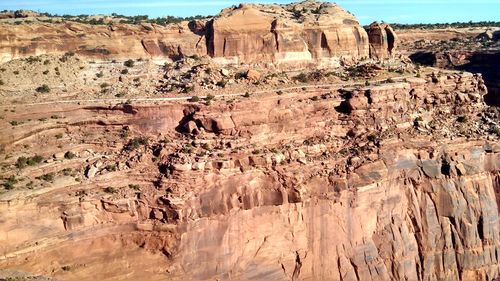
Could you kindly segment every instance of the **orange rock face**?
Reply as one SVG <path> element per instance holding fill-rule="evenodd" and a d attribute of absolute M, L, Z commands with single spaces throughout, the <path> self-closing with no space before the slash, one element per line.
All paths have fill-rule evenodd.
<path fill-rule="evenodd" d="M 351 61 L 369 57 L 371 52 L 373 58 L 387 58 L 395 48 L 395 36 L 389 26 L 380 27 L 369 36 L 354 16 L 334 4 L 306 1 L 299 3 L 284 5 L 265 5 L 249 4 L 226 9 L 210 21 L 196 21 L 164 26 L 149 24 L 130 25 L 122 24 L 92 26 L 73 22 L 55 24 L 35 23 L 27 25 L 2 24 L 0 35 L 0 62 L 33 55 L 73 52 L 95 59 L 106 59 L 151 58 L 161 60 L 172 60 L 183 56 L 208 55 L 223 63 L 246 63 L 269 64 L 301 67 L 310 64 L 322 66 L 336 66 L 342 59 Z"/>
<path fill-rule="evenodd" d="M 380 24 L 375 22 L 371 24 L 368 31 L 368 35 L 370 44 L 370 57 L 377 59 L 383 59 L 391 57 L 394 53 L 397 46 L 397 42 L 398 38 L 393 29 L 387 24 Z"/>
<path fill-rule="evenodd" d="M 368 38 L 365 32 L 354 17 L 335 5 L 326 3 L 320 5 L 316 3 L 306 3 L 283 6 L 241 5 L 240 7 L 224 11 L 214 19 L 209 29 L 208 38 L 209 53 L 216 58 L 221 58 L 225 61 L 252 63 L 264 61 L 277 63 L 298 62 L 329 62 L 343 56 L 357 58 L 368 57 Z M 308 11 L 303 14 L 298 11 Z"/>
<path fill-rule="evenodd" d="M 485 107 L 482 98 L 487 91 L 479 75 L 453 73 L 438 77 L 408 78 L 404 81 L 364 87 L 336 88 L 243 98 L 231 103 L 216 100 L 209 104 L 174 102 L 167 105 L 90 107 L 70 105 L 24 107 L 16 103 L 17 111 L 4 114 L 34 119 L 16 128 L 3 121 L 0 142 L 12 156 L 2 160 L 3 167 L 12 167 L 28 142 L 49 161 L 19 170 L 18 178 L 35 178 L 51 172 L 55 175 L 52 183 L 41 183 L 33 189 L 20 187 L 0 194 L 0 268 L 13 268 L 68 280 L 401 280 L 493 280 L 500 275 L 498 251 L 500 247 L 498 200 L 500 153 L 498 138 L 483 131 L 471 131 L 466 138 L 458 136 L 464 132 L 486 128 L 479 115 Z M 151 140 L 132 151 L 128 142 L 143 133 Z M 78 181 L 61 171 L 70 166 L 85 173 Z M 49 155 L 60 153 L 60 149 L 75 151 L 75 159 Z M 65 130 L 63 139 L 54 138 L 55 130 Z M 456 113 L 468 117 L 456 122 Z M 63 115 L 55 121 L 49 117 L 55 114 Z"/>

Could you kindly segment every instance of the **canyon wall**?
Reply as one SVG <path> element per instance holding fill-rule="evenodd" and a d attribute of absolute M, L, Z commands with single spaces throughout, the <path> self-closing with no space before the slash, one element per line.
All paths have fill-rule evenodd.
<path fill-rule="evenodd" d="M 114 23 L 109 25 L 89 25 L 68 21 L 62 21 L 58 23 L 44 23 L 36 21 L 28 24 L 15 25 L 7 22 L 1 23 L 0 40 L 0 63 L 14 59 L 44 54 L 63 54 L 70 51 L 91 59 L 109 59 L 150 58 L 163 61 L 174 60 L 183 56 L 199 56 L 208 55 L 223 63 L 247 63 L 270 64 L 301 67 L 310 64 L 327 66 L 338 65 L 341 60 L 353 61 L 369 57 L 371 48 L 372 57 L 377 59 L 388 57 L 395 45 L 389 46 L 381 41 L 382 34 L 369 36 L 354 16 L 334 4 L 310 1 L 285 5 L 268 5 L 246 4 L 226 9 L 210 20 L 200 20 L 164 26 L 153 24 L 141 24 L 135 25 Z M 384 27 L 384 40 L 388 42 L 386 34 L 393 35 L 389 27 Z M 369 38 L 374 38 L 375 42 L 370 45 Z"/>
<path fill-rule="evenodd" d="M 30 119 L 56 114 L 63 115 L 52 125 L 34 122 L 16 128 L 16 133 L 2 136 L 1 143 L 7 150 L 19 152 L 24 144 L 39 138 L 45 154 L 57 154 L 60 148 L 43 140 L 63 127 L 68 137 L 58 142 L 61 149 L 74 151 L 77 158 L 70 160 L 56 158 L 42 165 L 22 170 L 20 176 L 35 177 L 70 166 L 83 165 L 86 177 L 77 182 L 65 176 L 42 188 L 14 190 L 0 195 L 0 267 L 18 269 L 68 280 L 112 279 L 193 280 L 493 280 L 499 276 L 500 239 L 498 213 L 500 178 L 500 149 L 498 137 L 488 134 L 483 97 L 487 90 L 480 75 L 450 73 L 362 87 L 318 89 L 243 99 L 231 103 L 222 101 L 209 104 L 177 103 L 154 106 L 79 107 L 75 106 L 37 107 L 29 112 Z M 130 150 L 123 130 L 129 134 L 147 134 L 151 141 L 140 149 Z M 60 269 L 67 265 L 71 270 Z"/>

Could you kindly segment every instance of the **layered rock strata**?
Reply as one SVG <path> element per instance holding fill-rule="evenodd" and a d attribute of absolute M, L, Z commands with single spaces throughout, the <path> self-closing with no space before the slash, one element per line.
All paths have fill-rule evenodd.
<path fill-rule="evenodd" d="M 35 23 L 16 25 L 4 23 L 0 33 L 0 63 L 14 59 L 49 53 L 53 54 L 71 52 L 94 59 L 122 59 L 147 57 L 159 60 L 174 60 L 183 56 L 199 56 L 208 55 L 223 63 L 249 63 L 282 65 L 302 67 L 308 64 L 331 66 L 338 65 L 341 60 L 353 61 L 370 57 L 369 37 L 354 16 L 334 4 L 309 1 L 285 5 L 266 5 L 248 4 L 226 9 L 211 20 L 201 20 L 164 26 L 153 24 L 140 24 L 136 25 L 118 24 L 92 26 L 69 21 L 60 23 Z M 384 26 L 381 35 L 372 34 L 373 42 L 373 58 L 384 58 L 394 50 L 396 38 L 390 27 Z"/>
<path fill-rule="evenodd" d="M 197 103 L 145 106 L 36 108 L 30 112 L 30 119 L 58 113 L 62 116 L 53 124 L 32 122 L 17 129 L 15 134 L 2 135 L 2 145 L 11 152 L 37 137 L 56 159 L 21 171 L 18 176 L 32 178 L 67 167 L 81 167 L 85 176 L 79 183 L 61 176 L 52 184 L 32 190 L 15 190 L 1 195 L 0 244 L 0 268 L 15 268 L 68 280 L 112 279 L 191 280 L 493 280 L 499 276 L 500 242 L 498 212 L 500 177 L 500 149 L 498 138 L 488 132 L 483 99 L 486 89 L 479 75 L 451 73 L 363 87 L 319 89 L 240 99 L 232 102 L 217 101 L 208 105 Z M 75 151 L 76 158 L 67 161 L 55 155 L 58 148 L 43 137 L 55 133 L 62 125 L 68 137 L 58 142 L 64 149 Z M 151 139 L 138 148 L 129 140 L 141 133 Z M 2 165 L 13 165 L 17 155 L 12 155 Z M 67 264 L 71 271 L 61 270 Z M 103 267 L 103 258 L 110 262 Z"/>
<path fill-rule="evenodd" d="M 387 24 L 382 24 L 375 22 L 370 25 L 368 29 L 368 34 L 370 45 L 370 57 L 377 59 L 383 59 L 392 57 L 397 47 L 398 38 L 396 34 L 392 28 Z"/>

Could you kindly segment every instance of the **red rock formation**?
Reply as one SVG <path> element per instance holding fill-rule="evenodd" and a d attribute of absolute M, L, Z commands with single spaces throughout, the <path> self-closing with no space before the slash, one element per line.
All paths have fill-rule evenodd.
<path fill-rule="evenodd" d="M 210 105 L 178 104 L 145 107 L 51 108 L 36 107 L 37 111 L 62 112 L 67 116 L 53 125 L 68 124 L 68 137 L 80 146 L 82 136 L 97 135 L 106 145 L 78 152 L 79 158 L 68 162 L 55 161 L 21 171 L 25 177 L 56 171 L 58 166 L 79 161 L 93 169 L 92 176 L 79 183 L 59 181 L 39 189 L 8 192 L 0 195 L 0 268 L 13 267 L 66 280 L 115 279 L 182 280 L 209 280 L 218 279 L 253 280 L 493 280 L 499 276 L 500 241 L 498 203 L 500 152 L 498 137 L 488 140 L 479 116 L 484 108 L 482 98 L 486 91 L 480 76 L 457 73 L 360 88 L 334 89 L 246 98 L 234 103 L 215 102 Z M 131 132 L 162 133 L 170 140 L 156 141 L 137 151 L 127 152 L 116 146 L 124 138 L 115 124 L 125 125 Z M 9 136 L 2 136 L 1 142 L 8 150 L 53 128 L 44 124 L 30 122 Z M 185 125 L 200 134 L 188 137 L 176 133 Z M 108 172 L 103 161 L 118 161 L 118 171 Z M 455 121 L 458 114 L 477 119 L 468 124 Z M 131 181 L 141 183 L 141 188 L 121 187 Z M 112 184 L 118 185 L 116 193 L 101 191 Z M 459 137 L 461 130 L 471 130 L 467 138 Z M 71 265 L 70 273 L 60 269 L 64 265 Z M 99 119 L 108 120 L 109 124 L 96 125 Z M 47 153 L 56 148 L 45 144 Z M 105 147 L 105 155 L 98 154 Z"/>
<path fill-rule="evenodd" d="M 225 10 L 213 20 L 208 36 L 209 40 L 208 44 L 210 54 L 216 58 L 222 58 L 226 61 L 252 63 L 264 61 L 277 63 L 319 61 L 334 59 L 344 56 L 357 58 L 368 57 L 367 44 L 368 40 L 366 34 L 354 17 L 335 5 L 326 3 L 305 2 L 298 4 L 293 4 L 286 6 L 241 5 L 237 8 Z M 293 18 L 299 11 L 309 11 L 297 18 Z M 268 9 L 272 9 L 273 13 L 269 13 Z"/>
<path fill-rule="evenodd" d="M 284 65 L 302 67 L 308 64 L 317 64 L 326 66 L 337 65 L 341 59 L 356 60 L 369 57 L 369 40 L 366 32 L 360 25 L 354 16 L 334 4 L 307 1 L 299 3 L 284 5 L 264 5 L 250 4 L 224 10 L 210 22 L 201 21 L 185 22 L 165 27 L 153 24 L 142 24 L 138 25 L 116 24 L 109 26 L 93 26 L 72 22 L 61 24 L 46 24 L 37 22 L 27 25 L 2 24 L 0 35 L 0 62 L 4 62 L 12 59 L 49 53 L 63 53 L 71 51 L 91 58 L 106 59 L 117 58 L 122 59 L 148 57 L 163 60 L 195 55 L 209 55 L 224 63 L 251 63 Z M 390 27 L 383 26 L 383 34 L 372 34 L 372 52 L 374 58 L 384 58 L 391 54 L 395 46 L 395 36 Z"/>
<path fill-rule="evenodd" d="M 387 24 L 380 24 L 375 22 L 370 25 L 368 30 L 368 34 L 370 45 L 370 57 L 377 59 L 383 59 L 387 58 L 392 57 L 397 46 L 397 36 L 391 27 Z"/>

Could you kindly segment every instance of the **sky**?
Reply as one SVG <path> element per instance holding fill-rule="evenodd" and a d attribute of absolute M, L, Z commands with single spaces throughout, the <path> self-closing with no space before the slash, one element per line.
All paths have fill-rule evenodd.
<path fill-rule="evenodd" d="M 374 21 L 383 21 L 391 23 L 437 23 L 479 21 L 500 21 L 500 0 L 386 0 L 335 0 L 337 4 L 354 14 L 362 24 L 368 24 Z M 248 3 L 289 3 L 294 1 L 278 0 L 241 0 L 237 1 L 227 0 L 0 0 L 0 10 L 10 10 L 27 9 L 58 14 L 108 14 L 115 13 L 127 15 L 147 15 L 154 17 L 171 15 L 176 16 L 215 15 L 223 8 L 243 2 Z"/>

